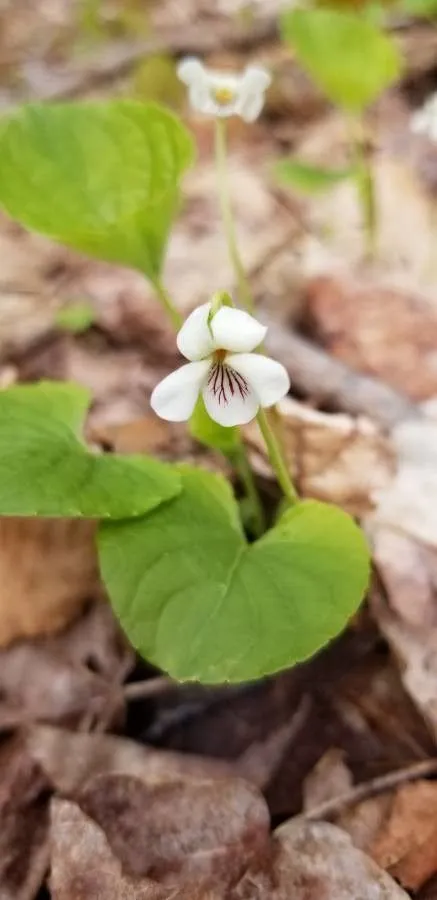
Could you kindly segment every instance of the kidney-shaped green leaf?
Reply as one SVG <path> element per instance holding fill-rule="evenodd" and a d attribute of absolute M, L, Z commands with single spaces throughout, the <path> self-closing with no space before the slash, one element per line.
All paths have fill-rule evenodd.
<path fill-rule="evenodd" d="M 351 518 L 334 506 L 310 501 L 302 503 L 284 515 L 279 524 L 253 545 L 247 544 L 239 524 L 234 501 L 226 481 L 209 473 L 181 468 L 183 490 L 177 498 L 146 517 L 128 522 L 102 523 L 99 534 L 100 567 L 115 611 L 132 644 L 149 660 L 180 680 L 197 680 L 207 683 L 248 681 L 274 672 L 307 658 L 337 634 L 358 607 L 367 584 L 369 565 L 365 538 Z"/>
<path fill-rule="evenodd" d="M 2 119 L 0 131 L 0 203 L 11 216 L 31 229 L 49 236 L 88 254 L 138 268 L 152 278 L 159 274 L 168 231 L 178 204 L 178 185 L 181 174 L 193 158 L 193 143 L 190 135 L 175 115 L 154 104 L 145 104 L 127 99 L 109 101 L 25 105 Z"/>
<path fill-rule="evenodd" d="M 36 385 L 16 386 L 0 392 L 0 516 L 27 516 L 109 518 L 121 518 L 143 514 L 176 495 L 180 489 L 180 476 L 174 468 L 148 457 L 123 457 L 91 453 L 79 438 L 89 401 L 89 391 L 74 384 L 42 383 Z"/>
<path fill-rule="evenodd" d="M 331 101 L 351 111 L 359 112 L 376 99 L 381 92 L 399 78 L 402 68 L 400 53 L 392 40 L 370 21 L 360 14 L 332 9 L 310 9 L 299 8 L 285 11 L 281 20 L 282 37 L 290 43 L 297 60 Z"/>

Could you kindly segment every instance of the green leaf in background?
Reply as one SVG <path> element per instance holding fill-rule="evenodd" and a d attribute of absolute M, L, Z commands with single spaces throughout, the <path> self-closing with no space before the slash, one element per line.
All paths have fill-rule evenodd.
<path fill-rule="evenodd" d="M 69 332 L 73 334 L 80 334 L 88 330 L 95 323 L 95 311 L 93 307 L 89 302 L 83 301 L 71 302 L 57 310 L 55 316 L 55 325 L 61 330 Z"/>
<path fill-rule="evenodd" d="M 189 429 L 193 438 L 208 447 L 218 450 L 227 456 L 231 456 L 240 445 L 239 430 L 235 427 L 223 427 L 210 418 L 206 410 L 203 398 L 199 397 L 193 414 L 189 422 Z"/>
<path fill-rule="evenodd" d="M 432 17 L 437 16 L 437 0 L 400 0 L 398 7 L 404 12 L 417 17 Z"/>
<path fill-rule="evenodd" d="M 101 571 L 115 611 L 130 640 L 143 656 L 178 679 L 210 683 L 247 681 L 273 673 L 307 658 L 340 632 L 361 601 L 368 580 L 369 558 L 364 536 L 350 517 L 337 508 L 312 501 L 301 503 L 283 516 L 278 525 L 253 545 L 248 545 L 242 532 L 229 484 L 217 475 L 180 466 L 183 488 L 179 496 L 142 519 L 102 524 L 98 536 Z"/>
<path fill-rule="evenodd" d="M 89 403 L 89 391 L 77 385 L 44 382 L 34 385 L 19 385 L 0 392 L 0 516 L 30 516 L 102 518 L 107 517 L 121 518 L 143 514 L 176 495 L 180 489 L 180 477 L 174 468 L 147 457 L 118 457 L 114 455 L 98 455 L 87 450 L 79 438 Z"/>
<path fill-rule="evenodd" d="M 297 60 L 331 101 L 352 112 L 360 112 L 377 98 L 382 91 L 399 78 L 402 70 L 401 56 L 392 40 L 366 18 L 358 13 L 347 12 L 331 9 L 308 9 L 298 8 L 284 12 L 281 21 L 281 30 L 283 38 L 290 43 Z"/>
<path fill-rule="evenodd" d="M 169 55 L 152 55 L 142 60 L 135 69 L 133 80 L 134 95 L 140 100 L 162 103 L 177 111 L 184 107 L 186 96 L 186 87 L 177 76 L 175 60 Z"/>
<path fill-rule="evenodd" d="M 0 203 L 11 217 L 33 230 L 42 233 L 89 255 L 138 268 L 154 281 L 159 277 L 169 229 L 179 203 L 179 179 L 193 157 L 193 142 L 187 130 L 172 113 L 156 105 L 123 99 L 103 102 L 84 102 L 48 105 L 39 104 L 22 107 L 2 119 L 0 133 Z"/>
<path fill-rule="evenodd" d="M 285 159 L 275 163 L 273 172 L 279 183 L 290 186 L 300 192 L 311 195 L 321 193 L 334 187 L 340 182 L 352 176 L 353 172 L 351 168 L 340 169 L 336 170 L 323 168 L 306 163 L 296 159 L 289 160 Z"/>
<path fill-rule="evenodd" d="M 106 35 L 106 30 L 102 18 L 101 10 L 102 4 L 101 0 L 79 0 L 78 6 L 79 32 L 80 37 L 85 37 L 88 42 L 93 43 L 103 39 Z"/>

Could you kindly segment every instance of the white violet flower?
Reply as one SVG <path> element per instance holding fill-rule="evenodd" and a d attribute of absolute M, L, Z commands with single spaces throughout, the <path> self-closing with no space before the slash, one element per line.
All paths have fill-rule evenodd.
<path fill-rule="evenodd" d="M 151 399 L 151 407 L 161 418 L 171 421 L 186 421 L 192 415 L 198 396 L 202 394 L 206 409 L 210 417 L 223 426 L 244 425 L 255 417 L 259 408 L 272 406 L 288 392 L 290 384 L 288 373 L 281 364 L 260 354 L 251 352 L 264 340 L 267 329 L 248 313 L 238 309 L 225 306 L 221 307 L 211 319 L 211 303 L 205 303 L 190 314 L 177 335 L 177 345 L 180 351 L 190 362 L 164 378 L 154 389 Z"/>
<path fill-rule="evenodd" d="M 204 114 L 219 117 L 229 117 L 237 114 L 247 122 L 252 122 L 260 115 L 264 102 L 264 94 L 271 82 L 271 77 L 267 70 L 260 66 L 249 65 L 242 74 L 221 72 L 207 69 L 200 60 L 194 57 L 190 57 L 181 61 L 177 70 L 179 78 L 188 86 L 190 102 L 194 110 Z"/>
<path fill-rule="evenodd" d="M 417 134 L 423 134 L 430 140 L 437 143 L 437 92 L 428 99 L 422 107 L 412 115 L 410 125 L 412 131 Z"/>

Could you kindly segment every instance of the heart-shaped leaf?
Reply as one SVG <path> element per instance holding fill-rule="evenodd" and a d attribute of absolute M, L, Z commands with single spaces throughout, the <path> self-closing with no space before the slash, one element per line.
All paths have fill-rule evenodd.
<path fill-rule="evenodd" d="M 168 233 L 179 202 L 178 186 L 181 175 L 193 158 L 193 141 L 183 125 L 172 113 L 156 105 L 123 99 L 103 102 L 84 102 L 48 105 L 38 104 L 24 106 L 2 119 L 0 133 L 0 203 L 10 215 L 31 229 L 42 233 L 93 256 L 138 268 L 153 280 L 159 276 Z"/>
<path fill-rule="evenodd" d="M 344 626 L 361 601 L 368 579 L 368 553 L 363 535 L 351 518 L 335 507 L 313 501 L 301 503 L 283 516 L 278 525 L 253 545 L 248 545 L 242 533 L 235 502 L 227 482 L 213 474 L 181 467 L 183 490 L 178 497 L 146 517 L 134 521 L 102 524 L 99 535 L 100 565 L 116 614 L 131 641 L 146 658 L 180 680 L 197 680 L 207 683 L 248 681 L 266 675 L 304 660 L 335 636 Z"/>
<path fill-rule="evenodd" d="M 29 516 L 102 518 L 107 517 L 120 518 L 141 515 L 176 495 L 180 489 L 181 479 L 175 468 L 146 457 L 118 457 L 114 455 L 98 455 L 89 451 L 79 438 L 90 399 L 88 391 L 75 384 L 41 383 L 36 385 L 16 386 L 0 392 L 0 516 Z"/>
<path fill-rule="evenodd" d="M 402 68 L 401 56 L 392 40 L 367 18 L 360 14 L 332 9 L 313 9 L 298 8 L 285 11 L 281 20 L 282 37 L 290 43 L 297 60 L 331 101 L 353 112 L 359 112 L 375 100 L 382 91 L 399 78 Z"/>

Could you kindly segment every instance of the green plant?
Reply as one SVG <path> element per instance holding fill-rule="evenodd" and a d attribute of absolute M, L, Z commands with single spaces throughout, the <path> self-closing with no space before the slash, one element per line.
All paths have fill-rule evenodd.
<path fill-rule="evenodd" d="M 374 20 L 375 16 L 365 9 L 355 12 L 329 8 L 298 8 L 284 11 L 281 20 L 282 38 L 289 44 L 297 60 L 329 100 L 343 111 L 348 126 L 351 152 L 351 172 L 356 182 L 361 205 L 369 255 L 376 253 L 378 217 L 376 196 L 365 121 L 365 111 L 386 88 L 398 79 L 402 70 L 401 56 L 394 42 Z M 325 177 L 314 172 L 311 180 L 306 176 L 304 190 L 310 182 L 321 189 L 329 186 L 328 182 L 335 179 L 335 173 L 328 170 Z M 297 182 L 299 173 L 289 168 L 289 180 Z M 287 178 L 287 170 L 282 169 L 282 175 Z"/>
<path fill-rule="evenodd" d="M 94 454 L 85 447 L 80 435 L 89 399 L 83 388 L 64 384 L 23 385 L 0 392 L 0 515 L 82 516 L 99 520 L 98 544 L 102 575 L 115 610 L 130 640 L 146 657 L 176 678 L 209 682 L 256 679 L 307 658 L 337 634 L 358 607 L 368 582 L 369 558 L 364 536 L 349 516 L 329 504 L 299 500 L 271 417 L 264 411 L 286 393 L 289 383 L 285 369 L 262 354 L 265 329 L 249 312 L 235 308 L 231 296 L 218 291 L 184 323 L 164 284 L 162 272 L 168 236 L 179 207 L 181 177 L 194 158 L 192 139 L 178 118 L 158 106 L 124 99 L 108 102 L 25 106 L 2 119 L 0 138 L 0 203 L 11 216 L 29 227 L 90 255 L 134 267 L 147 277 L 178 336 L 178 346 L 190 362 L 156 386 L 151 403 L 166 419 L 189 419 L 193 435 L 228 456 L 245 490 L 250 544 L 230 485 L 223 477 L 188 466 L 165 464 L 150 458 Z M 253 301 L 236 240 L 226 176 L 225 118 L 235 112 L 252 121 L 260 110 L 269 76 L 255 66 L 248 77 L 211 75 L 195 65 L 197 81 L 189 89 L 196 103 L 213 101 L 217 133 L 217 160 L 225 230 L 239 285 L 239 299 L 252 311 Z M 283 496 L 279 519 L 268 529 L 239 425 L 256 416 Z"/>

